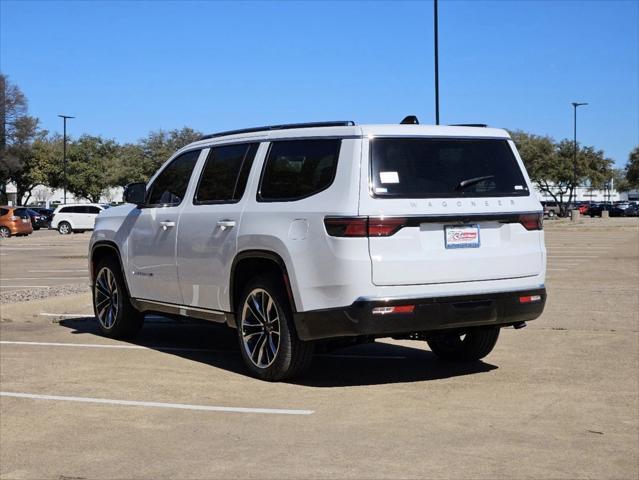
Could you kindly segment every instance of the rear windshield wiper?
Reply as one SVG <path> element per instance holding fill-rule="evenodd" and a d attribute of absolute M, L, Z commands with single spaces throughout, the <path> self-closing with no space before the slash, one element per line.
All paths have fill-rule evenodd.
<path fill-rule="evenodd" d="M 488 176 L 483 176 L 462 180 L 455 188 L 455 190 L 459 191 L 463 189 L 468 186 L 475 184 L 488 179 L 494 178 L 494 175 L 486 175 Z"/>

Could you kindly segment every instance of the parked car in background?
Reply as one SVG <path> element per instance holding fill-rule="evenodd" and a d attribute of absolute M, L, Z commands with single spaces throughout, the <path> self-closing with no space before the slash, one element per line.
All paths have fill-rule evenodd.
<path fill-rule="evenodd" d="M 40 214 L 33 209 L 27 207 L 27 213 L 29 214 L 32 225 L 34 231 L 39 229 L 48 227 L 48 222 L 47 217 Z"/>
<path fill-rule="evenodd" d="M 22 207 L 4 206 L 0 206 L 0 238 L 7 238 L 11 236 L 25 236 L 31 234 L 33 230 L 31 219 L 26 208 Z"/>
<path fill-rule="evenodd" d="M 50 225 L 54 210 L 50 208 L 42 207 L 28 207 L 32 210 L 45 217 L 47 223 L 47 227 Z"/>
<path fill-rule="evenodd" d="M 634 203 L 636 204 L 632 204 L 624 211 L 624 216 L 629 217 L 635 217 L 639 216 L 639 204 Z"/>
<path fill-rule="evenodd" d="M 105 208 L 99 204 L 78 204 L 72 205 L 68 204 L 58 206 L 54 212 L 50 228 L 58 230 L 59 234 L 69 234 L 75 232 L 83 232 L 87 230 L 93 230 L 96 216 Z"/>
<path fill-rule="evenodd" d="M 559 204 L 556 202 L 549 202 L 545 201 L 541 203 L 543 207 L 544 216 L 550 218 L 561 216 L 561 210 Z"/>
<path fill-rule="evenodd" d="M 578 209 L 581 215 L 583 215 L 587 214 L 589 209 L 590 205 L 589 203 L 581 203 L 578 207 Z"/>
<path fill-rule="evenodd" d="M 611 205 L 606 203 L 593 203 L 595 204 L 591 204 L 588 210 L 588 215 L 591 217 L 601 217 L 603 211 L 609 211 L 611 207 Z"/>

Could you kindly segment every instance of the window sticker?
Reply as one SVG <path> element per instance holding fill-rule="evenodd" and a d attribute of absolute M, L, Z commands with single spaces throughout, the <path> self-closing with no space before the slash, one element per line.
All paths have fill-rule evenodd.
<path fill-rule="evenodd" d="M 524 190 L 524 187 L 521 185 L 515 185 L 514 188 L 516 190 Z"/>
<path fill-rule="evenodd" d="M 376 187 L 375 190 L 376 193 L 387 193 L 387 188 L 381 187 Z"/>
<path fill-rule="evenodd" d="M 395 184 L 400 183 L 399 180 L 398 172 L 394 171 L 391 171 L 387 172 L 379 172 L 381 184 L 382 183 L 387 184 L 391 184 L 391 183 Z"/>

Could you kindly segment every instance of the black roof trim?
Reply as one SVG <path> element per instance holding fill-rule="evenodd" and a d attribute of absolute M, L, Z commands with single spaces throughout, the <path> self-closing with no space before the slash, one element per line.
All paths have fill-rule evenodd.
<path fill-rule="evenodd" d="M 477 123 L 467 123 L 469 124 L 464 123 L 462 124 L 452 124 L 448 126 L 467 127 L 474 127 L 487 128 L 488 126 L 487 124 Z"/>
<path fill-rule="evenodd" d="M 264 131 L 280 130 L 301 128 L 324 127 L 353 126 L 356 124 L 352 121 L 328 121 L 324 122 L 317 122 L 299 123 L 274 125 L 227 131 L 210 134 L 202 136 L 200 140 L 208 139 L 238 134 L 249 133 Z"/>

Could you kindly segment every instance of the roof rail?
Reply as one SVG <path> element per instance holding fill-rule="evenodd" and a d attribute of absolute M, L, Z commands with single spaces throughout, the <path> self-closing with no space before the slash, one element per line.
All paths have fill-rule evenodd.
<path fill-rule="evenodd" d="M 465 124 L 450 124 L 449 126 L 469 127 L 474 127 L 485 128 L 489 126 L 487 124 L 477 123 L 471 123 Z"/>
<path fill-rule="evenodd" d="M 356 124 L 352 121 L 328 121 L 324 122 L 317 122 L 299 123 L 275 125 L 266 126 L 220 132 L 215 133 L 202 136 L 200 140 L 208 139 L 225 136 L 237 134 L 258 132 L 263 131 L 280 130 L 300 128 L 323 127 L 352 126 Z"/>

